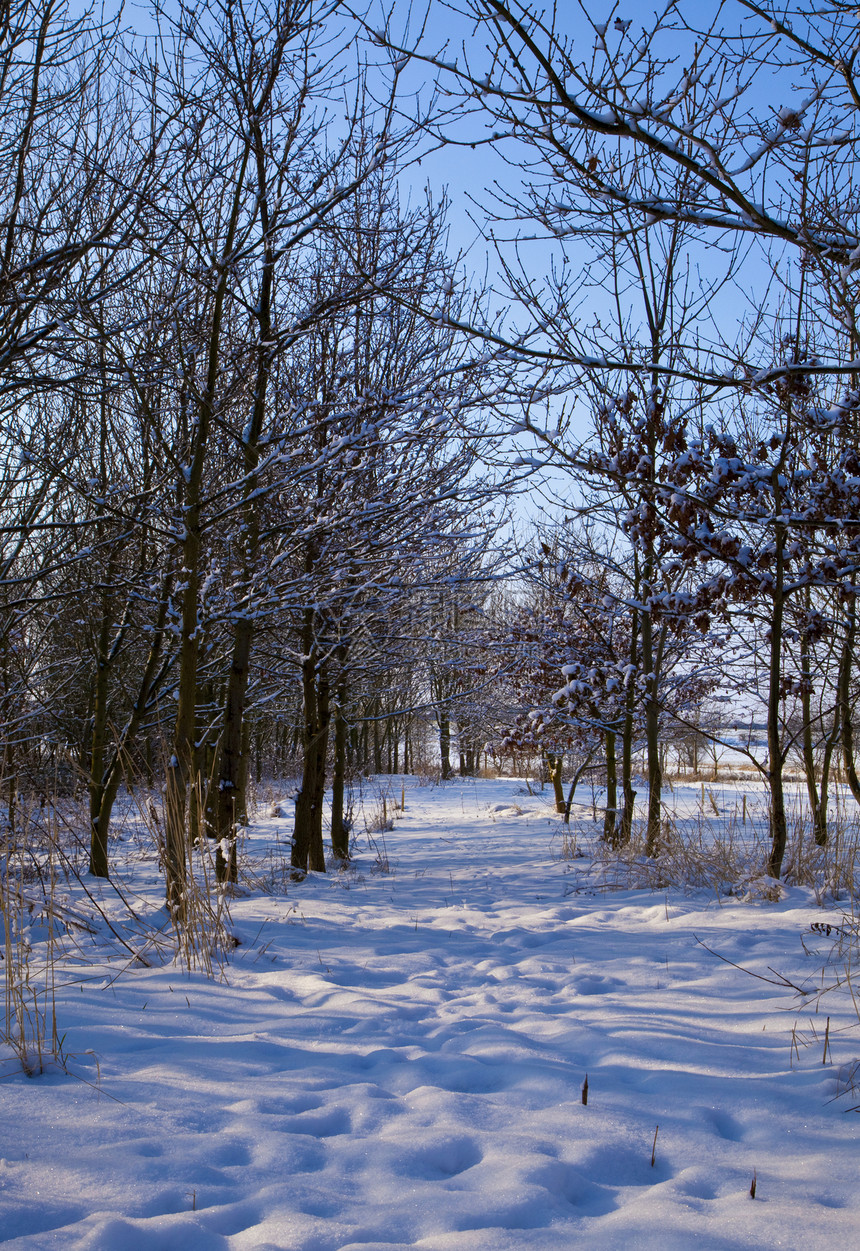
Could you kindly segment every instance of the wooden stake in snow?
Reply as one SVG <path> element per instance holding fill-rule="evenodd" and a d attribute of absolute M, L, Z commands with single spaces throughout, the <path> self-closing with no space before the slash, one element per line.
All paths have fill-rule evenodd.
<path fill-rule="evenodd" d="M 659 1125 L 656 1125 L 655 1132 L 652 1146 L 651 1163 L 651 1167 L 655 1167 L 656 1153 L 656 1146 L 657 1136 L 659 1129 Z"/>
<path fill-rule="evenodd" d="M 757 1178 L 755 1168 L 749 1192 L 751 1199 L 755 1199 L 756 1195 L 757 1182 Z"/>
<path fill-rule="evenodd" d="M 588 1102 L 588 1078 L 586 1073 L 584 1082 L 582 1086 L 581 1097 L 583 1107 L 586 1106 Z"/>

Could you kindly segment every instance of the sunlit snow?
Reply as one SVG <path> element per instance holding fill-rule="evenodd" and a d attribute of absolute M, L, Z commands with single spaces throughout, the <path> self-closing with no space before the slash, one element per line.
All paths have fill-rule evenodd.
<path fill-rule="evenodd" d="M 805 1003 L 782 979 L 807 987 L 834 982 L 833 941 L 809 927 L 841 923 L 843 905 L 805 885 L 786 886 L 779 901 L 768 900 L 768 882 L 746 882 L 735 895 L 661 884 L 646 864 L 591 863 L 598 844 L 585 791 L 571 843 L 548 798 L 516 781 L 464 780 L 437 787 L 410 780 L 392 828 L 358 836 L 353 867 L 291 884 L 284 865 L 292 818 L 287 785 L 264 796 L 241 855 L 247 879 L 229 907 L 240 946 L 212 980 L 160 956 L 150 969 L 134 965 L 75 882 L 59 898 L 98 933 L 74 928 L 58 971 L 57 1015 L 69 1069 L 26 1078 L 8 1051 L 3 1052 L 0 1241 L 11 1248 L 345 1251 L 505 1251 L 510 1248 L 848 1248 L 858 1244 L 858 1096 L 844 1090 L 860 1047 L 856 1013 L 844 988 Z M 145 925 L 164 924 L 157 861 L 145 831 L 131 820 L 112 850 L 121 889 Z M 83 879 L 127 942 L 136 931 L 113 887 Z M 670 796 L 681 818 L 709 808 L 697 784 Z M 708 788 L 716 806 L 738 812 L 739 793 Z M 387 783 L 386 816 L 400 806 L 401 783 Z M 380 800 L 366 784 L 365 812 Z M 33 923 L 33 958 L 44 929 Z"/>

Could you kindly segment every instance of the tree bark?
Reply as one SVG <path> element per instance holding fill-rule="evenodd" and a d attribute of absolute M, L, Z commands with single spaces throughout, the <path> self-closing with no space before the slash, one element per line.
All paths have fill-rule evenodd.
<path fill-rule="evenodd" d="M 329 686 L 326 674 L 317 672 L 316 651 L 312 641 L 313 613 L 311 609 L 307 615 L 304 637 L 306 642 L 302 667 L 303 713 L 303 769 L 301 787 L 296 803 L 295 824 L 291 861 L 292 868 L 301 873 L 310 871 L 325 872 L 322 824 L 326 769 L 326 760 L 330 719 Z"/>
<path fill-rule="evenodd" d="M 111 597 L 107 585 L 101 595 L 101 619 L 98 638 L 94 689 L 89 778 L 88 784 L 90 815 L 90 847 L 89 872 L 94 876 L 107 879 L 109 875 L 108 836 L 107 823 L 100 820 L 104 790 L 105 758 L 108 728 L 107 706 L 110 671 L 109 659 L 111 626 Z M 106 583 L 111 581 L 111 565 L 109 561 Z"/>
<path fill-rule="evenodd" d="M 237 844 L 237 822 L 244 811 L 243 776 L 247 776 L 243 751 L 244 710 L 249 672 L 253 627 L 251 620 L 244 617 L 235 623 L 232 659 L 224 706 L 218 774 L 217 793 L 215 797 L 216 880 L 219 884 L 236 883 L 238 879 L 236 848 Z"/>
<path fill-rule="evenodd" d="M 812 694 L 811 651 L 807 629 L 802 629 L 800 635 L 801 684 L 802 734 L 802 747 L 806 785 L 812 818 L 814 839 L 817 845 L 825 847 L 827 840 L 826 784 L 823 778 L 824 801 L 817 785 L 812 717 Z M 808 612 L 811 602 L 810 591 L 807 587 L 806 606 Z"/>
<path fill-rule="evenodd" d="M 631 622 L 630 659 L 631 673 L 625 694 L 625 705 L 621 736 L 621 778 L 623 805 L 618 830 L 617 839 L 619 846 L 625 846 L 631 841 L 636 795 L 632 782 L 635 688 L 632 674 L 638 664 L 638 636 L 639 620 L 638 613 L 633 611 Z"/>
<path fill-rule="evenodd" d="M 199 534 L 189 524 L 189 535 L 184 544 L 184 576 L 186 580 L 182 598 L 182 620 L 178 664 L 179 669 L 177 711 L 173 737 L 173 751 L 167 767 L 165 799 L 165 866 L 167 903 L 172 915 L 181 924 L 186 919 L 184 902 L 187 874 L 188 834 L 186 828 L 188 789 L 192 782 L 195 750 L 198 648 Z"/>
<path fill-rule="evenodd" d="M 787 825 L 783 781 L 783 757 L 780 709 L 785 597 L 784 588 L 784 575 L 785 525 L 779 521 L 775 526 L 774 583 L 770 629 L 767 711 L 768 781 L 770 796 L 770 817 L 771 849 L 767 865 L 768 873 L 775 878 L 780 878 L 787 841 Z M 777 486 L 776 503 L 780 500 Z"/>
<path fill-rule="evenodd" d="M 614 845 L 618 835 L 617 822 L 617 771 L 616 748 L 616 735 L 614 731 L 607 729 L 604 734 L 606 771 L 606 803 L 603 828 L 603 841 L 610 845 Z"/>
<path fill-rule="evenodd" d="M 333 855 L 343 861 L 349 860 L 349 829 L 345 823 L 344 814 L 344 802 L 348 741 L 348 727 L 344 712 L 346 700 L 346 683 L 342 679 L 337 685 L 333 712 L 334 726 L 334 755 L 332 785 L 331 836 Z"/>
<path fill-rule="evenodd" d="M 451 741 L 450 720 L 447 713 L 443 711 L 437 714 L 438 720 L 441 767 L 441 776 L 443 780 L 449 779 L 453 772 L 450 760 L 450 745 Z"/>
<path fill-rule="evenodd" d="M 843 761 L 847 783 L 856 802 L 860 804 L 860 781 L 856 771 L 851 702 L 851 678 L 853 669 L 857 627 L 856 596 L 855 592 L 847 592 L 846 597 L 846 626 L 840 662 L 838 685 L 838 699 Z"/>
<path fill-rule="evenodd" d="M 548 752 L 544 752 L 544 757 L 546 764 L 549 779 L 553 787 L 555 809 L 557 813 L 563 815 L 566 807 L 562 781 L 563 755 Z"/>
<path fill-rule="evenodd" d="M 651 614 L 647 610 L 642 617 L 642 664 L 646 674 L 645 731 L 649 790 L 646 841 L 646 854 L 653 857 L 657 854 L 661 831 L 662 769 L 660 755 L 659 726 L 659 703 L 657 693 L 659 663 L 655 655 Z"/>

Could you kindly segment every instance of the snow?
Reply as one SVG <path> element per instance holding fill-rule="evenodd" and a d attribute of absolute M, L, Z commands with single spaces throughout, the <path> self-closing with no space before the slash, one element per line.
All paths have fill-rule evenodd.
<path fill-rule="evenodd" d="M 95 936 L 78 929 L 58 970 L 57 1015 L 69 1067 L 27 1079 L 4 1048 L 0 1158 L 0 1243 L 10 1248 L 346 1251 L 504 1251 L 522 1248 L 732 1248 L 853 1246 L 859 1217 L 857 1095 L 841 1094 L 858 1050 L 857 1019 L 844 988 L 807 1003 L 782 982 L 831 983 L 833 939 L 809 927 L 844 924 L 841 905 L 812 887 L 749 881 L 733 895 L 663 884 L 652 864 L 598 860 L 589 788 L 582 788 L 569 838 L 547 799 L 514 780 L 463 781 L 435 787 L 405 780 L 406 809 L 384 833 L 359 835 L 353 867 L 291 884 L 282 861 L 291 826 L 274 790 L 262 801 L 242 848 L 247 880 L 229 907 L 239 945 L 219 976 L 187 971 L 175 960 L 144 969 L 109 947 L 110 932 L 74 881 L 60 902 L 90 920 Z M 163 925 L 156 855 L 130 814 L 123 839 L 112 846 L 120 887 L 141 918 Z M 698 782 L 666 795 L 678 821 L 692 831 L 706 803 Z M 133 926 L 114 888 L 83 880 L 126 939 Z M 740 788 L 706 788 L 725 823 L 740 804 Z M 399 778 L 386 791 L 388 817 L 402 798 Z M 32 923 L 34 960 L 46 926 Z M 830 1050 L 823 1064 L 825 1017 L 830 1016 Z"/>

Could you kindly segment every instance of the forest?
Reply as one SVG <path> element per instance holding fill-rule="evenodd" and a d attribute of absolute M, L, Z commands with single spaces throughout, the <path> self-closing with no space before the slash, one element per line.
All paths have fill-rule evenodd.
<path fill-rule="evenodd" d="M 293 880 L 349 860 L 354 780 L 387 773 L 463 776 L 513 767 L 551 782 L 560 814 L 583 776 L 600 789 L 603 841 L 660 857 L 667 771 L 698 771 L 727 750 L 766 789 L 769 829 L 768 876 L 780 879 L 790 849 L 784 778 L 802 776 L 807 796 L 805 837 L 826 848 L 832 787 L 860 796 L 854 745 L 860 500 L 858 300 L 860 229 L 854 158 L 860 130 L 856 10 L 839 0 L 808 8 L 755 0 L 703 7 L 670 0 L 647 23 L 586 3 L 573 14 L 508 0 L 433 2 L 422 19 L 401 6 L 357 12 L 339 0 L 234 0 L 156 5 L 144 20 L 22 0 L 4 0 L 0 57 L 2 153 L 0 671 L 1 795 L 7 849 L 26 847 L 34 816 L 67 795 L 85 796 L 89 826 L 75 833 L 91 877 L 111 878 L 112 817 L 118 795 L 145 789 L 158 833 L 168 910 L 181 928 L 192 847 L 209 846 L 222 890 L 238 882 L 237 837 L 247 823 L 249 786 L 266 777 L 294 777 Z M 459 190 L 481 235 L 484 277 L 469 250 L 451 247 L 450 192 L 422 182 L 421 160 L 433 156 L 494 174 Z"/>
<path fill-rule="evenodd" d="M 604 0 L 153 0 L 141 6 L 0 0 L 0 1206 L 0 1241 L 12 1251 L 505 1251 L 825 1248 L 857 1244 L 858 993 L 860 462 L 860 9 L 844 0 L 659 0 L 655 9 Z"/>

